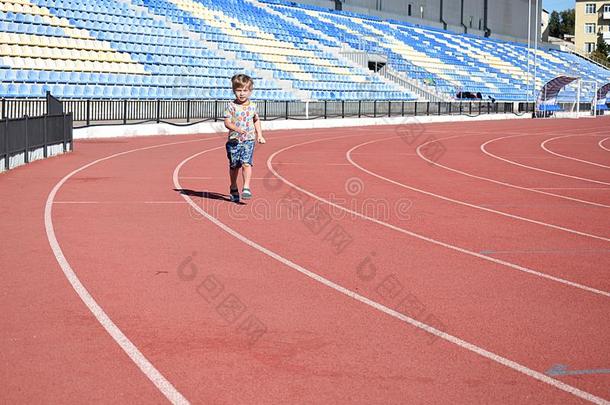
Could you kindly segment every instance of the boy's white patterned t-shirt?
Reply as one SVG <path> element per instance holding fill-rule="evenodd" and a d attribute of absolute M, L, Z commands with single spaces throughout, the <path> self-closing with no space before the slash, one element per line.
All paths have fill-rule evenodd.
<path fill-rule="evenodd" d="M 229 118 L 232 124 L 233 124 L 238 128 L 243 129 L 247 132 L 242 135 L 235 131 L 229 131 L 229 140 L 237 139 L 241 142 L 251 140 L 255 140 L 256 136 L 255 133 L 254 118 L 257 113 L 257 108 L 255 102 L 249 101 L 250 102 L 241 105 L 234 102 L 230 102 L 228 103 L 224 113 L 224 118 Z"/>

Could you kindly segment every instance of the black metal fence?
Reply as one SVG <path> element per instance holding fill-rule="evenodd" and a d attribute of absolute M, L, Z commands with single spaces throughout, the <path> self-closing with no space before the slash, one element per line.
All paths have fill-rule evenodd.
<path fill-rule="evenodd" d="M 294 119 L 300 120 L 357 117 L 387 117 L 410 116 L 452 115 L 465 115 L 474 116 L 492 114 L 520 114 L 532 111 L 533 105 L 527 104 L 458 101 L 454 102 L 375 101 L 258 101 L 259 116 L 264 120 Z M 149 122 L 166 122 L 178 125 L 186 125 L 197 122 L 218 121 L 222 119 L 226 101 L 222 100 L 63 100 L 64 111 L 72 113 L 76 127 L 109 124 L 121 124 Z M 26 115 L 40 115 L 45 109 L 45 100 L 3 99 L 0 104 L 0 116 L 4 118 L 16 118 Z"/>
<path fill-rule="evenodd" d="M 579 112 L 584 113 L 591 112 L 593 107 L 593 103 L 589 102 L 582 102 L 578 103 L 574 102 L 558 102 L 557 104 L 559 107 L 559 111 L 564 112 Z M 533 113 L 536 106 L 536 103 L 519 103 L 518 108 L 519 111 Z"/>
<path fill-rule="evenodd" d="M 8 170 L 22 163 L 29 163 L 32 158 L 37 151 L 41 153 L 40 158 L 47 158 L 53 146 L 62 146 L 62 153 L 72 149 L 73 125 L 72 113 L 55 115 L 46 115 L 35 117 L 12 118 L 0 120 L 0 156 L 3 160 L 3 165 L 0 170 Z"/>

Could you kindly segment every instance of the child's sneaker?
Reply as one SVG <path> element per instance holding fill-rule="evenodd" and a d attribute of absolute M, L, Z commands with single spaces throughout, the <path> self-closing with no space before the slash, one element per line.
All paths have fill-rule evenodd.
<path fill-rule="evenodd" d="M 230 196 L 231 202 L 239 202 L 240 198 L 239 190 L 237 189 L 230 189 Z"/>
<path fill-rule="evenodd" d="M 250 199 L 252 196 L 252 194 L 249 188 L 243 188 L 242 193 L 242 198 L 245 199 Z"/>

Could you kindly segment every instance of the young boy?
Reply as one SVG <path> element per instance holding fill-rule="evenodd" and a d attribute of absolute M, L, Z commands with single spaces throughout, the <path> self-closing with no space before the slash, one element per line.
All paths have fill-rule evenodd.
<path fill-rule="evenodd" d="M 227 156 L 229 160 L 230 188 L 231 201 L 238 202 L 240 198 L 237 182 L 240 167 L 242 169 L 243 187 L 241 196 L 244 200 L 251 198 L 250 183 L 252 172 L 254 145 L 255 147 L 255 140 L 262 144 L 266 142 L 263 136 L 260 122 L 257 112 L 256 104 L 249 99 L 253 90 L 253 81 L 248 75 L 238 74 L 231 78 L 233 92 L 236 97 L 234 101 L 228 103 L 224 113 L 224 123 L 229 132 L 229 136 L 226 145 Z"/>

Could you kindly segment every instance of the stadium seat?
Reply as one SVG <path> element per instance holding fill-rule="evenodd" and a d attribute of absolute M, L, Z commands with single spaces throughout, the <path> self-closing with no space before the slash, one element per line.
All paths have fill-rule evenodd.
<path fill-rule="evenodd" d="M 541 105 L 537 106 L 538 111 L 553 112 L 561 111 L 561 107 L 557 104 L 554 104 L 550 105 Z"/>
<path fill-rule="evenodd" d="M 0 82 L 0 97 L 10 97 L 9 88 L 9 83 L 6 83 Z"/>
<path fill-rule="evenodd" d="M 30 0 L 34 7 L 24 1 L 16 1 L 0 11 L 0 33 L 10 34 L 10 41 L 2 46 L 5 50 L 2 81 L 31 85 L 9 89 L 15 97 L 37 97 L 43 85 L 66 84 L 64 93 L 72 97 L 199 98 L 231 98 L 228 80 L 234 73 L 255 66 L 249 73 L 257 78 L 255 98 L 289 100 L 300 98 L 326 100 L 415 100 L 416 96 L 407 89 L 337 55 L 342 48 L 349 47 L 387 54 L 389 68 L 406 78 L 419 81 L 423 87 L 452 99 L 458 92 L 479 92 L 499 100 L 515 101 L 524 100 L 527 89 L 527 47 L 517 43 L 461 34 L 353 13 L 302 5 L 282 0 L 234 0 L 221 2 L 210 0 L 131 0 L 138 10 L 119 0 L 67 1 Z M 570 71 L 592 81 L 608 81 L 609 71 L 573 54 L 552 50 L 541 50 L 538 55 L 538 87 L 559 73 Z M 560 94 L 560 100 L 576 97 L 574 91 L 566 90 Z M 590 100 L 592 85 L 584 85 L 582 97 Z M 308 25 L 312 30 L 306 30 L 292 19 Z M 195 37 L 216 43 L 212 47 Z M 51 18 L 42 16 L 38 10 L 50 13 Z"/>

